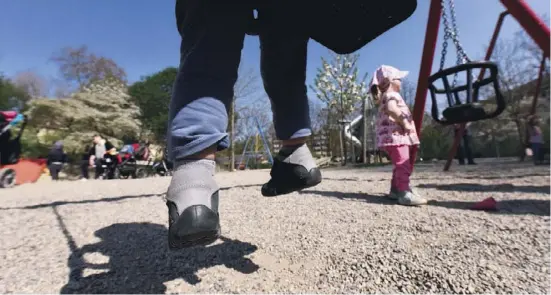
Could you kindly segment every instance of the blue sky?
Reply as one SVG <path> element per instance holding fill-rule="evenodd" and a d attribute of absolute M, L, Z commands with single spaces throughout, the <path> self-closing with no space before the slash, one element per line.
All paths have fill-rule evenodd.
<path fill-rule="evenodd" d="M 57 76 L 55 65 L 48 61 L 53 52 L 65 46 L 87 45 L 92 52 L 112 58 L 127 71 L 130 82 L 169 66 L 177 66 L 179 59 L 179 36 L 176 30 L 174 16 L 174 0 L 157 1 L 149 0 L 47 0 L 3 0 L 0 15 L 0 71 L 9 76 L 25 70 L 32 70 L 47 78 Z M 410 72 L 410 80 L 416 83 L 419 69 L 430 0 L 418 0 L 418 8 L 412 17 L 372 42 L 359 51 L 361 58 L 359 65 L 362 72 L 372 72 L 379 64 L 389 64 Z M 505 9 L 498 0 L 457 0 L 456 7 L 462 42 L 469 55 L 473 58 L 483 57 L 484 46 L 488 43 L 499 13 Z M 320 63 L 320 57 L 328 55 L 328 50 L 312 41 L 309 45 L 307 84 L 311 84 Z M 259 56 L 258 41 L 256 37 L 246 37 L 242 61 L 246 67 L 253 67 L 258 71 Z M 550 0 L 526 0 L 539 15 L 549 15 Z M 510 38 L 520 28 L 513 18 L 508 18 L 503 28 L 501 38 Z M 450 65 L 455 61 L 453 50 L 447 59 Z M 437 60 L 440 51 L 441 41 L 437 48 Z M 434 70 L 437 70 L 438 62 L 434 62 Z"/>

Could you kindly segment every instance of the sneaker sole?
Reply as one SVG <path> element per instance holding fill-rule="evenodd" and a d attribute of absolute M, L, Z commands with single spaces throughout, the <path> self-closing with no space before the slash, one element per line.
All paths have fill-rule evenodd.
<path fill-rule="evenodd" d="M 169 250 L 175 250 L 197 246 L 206 246 L 213 243 L 218 240 L 221 234 L 220 228 L 217 230 L 212 230 L 200 232 L 185 236 L 186 237 L 177 238 L 172 235 L 169 236 Z"/>
<path fill-rule="evenodd" d="M 265 197 L 273 197 L 292 193 L 298 191 L 313 187 L 321 183 L 322 181 L 321 171 L 317 167 L 306 173 L 302 176 L 304 182 L 294 187 L 287 187 L 280 189 L 274 187 L 266 188 L 266 183 L 261 189 L 261 194 Z"/>
<path fill-rule="evenodd" d="M 264 197 L 272 197 L 289 194 L 295 192 L 303 190 L 309 188 L 313 187 L 321 183 L 321 179 L 320 181 L 311 182 L 299 187 L 294 188 L 290 188 L 282 191 L 277 191 L 277 189 L 273 189 L 265 190 L 263 188 L 261 192 Z"/>

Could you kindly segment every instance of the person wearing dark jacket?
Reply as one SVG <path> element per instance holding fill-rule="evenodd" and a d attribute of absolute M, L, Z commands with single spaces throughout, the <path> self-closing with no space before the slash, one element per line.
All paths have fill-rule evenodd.
<path fill-rule="evenodd" d="M 90 157 L 94 154 L 95 148 L 92 146 L 86 146 L 82 153 L 80 165 L 81 171 L 82 180 L 86 180 L 89 179 L 89 161 Z"/>
<path fill-rule="evenodd" d="M 462 136 L 462 139 L 459 144 L 456 157 L 460 165 L 465 165 L 465 159 L 466 157 L 469 165 L 477 165 L 474 161 L 472 149 L 471 145 L 472 139 L 471 132 L 469 128 L 471 123 L 467 123 L 465 127 L 464 132 Z M 456 136 L 460 129 L 460 125 L 456 124 L 454 127 L 454 133 Z"/>
<path fill-rule="evenodd" d="M 63 164 L 67 162 L 67 156 L 64 152 L 63 148 L 63 144 L 60 140 L 54 143 L 54 144 L 48 155 L 47 160 L 48 169 L 49 169 L 52 180 L 59 180 L 59 172 L 63 169 Z"/>

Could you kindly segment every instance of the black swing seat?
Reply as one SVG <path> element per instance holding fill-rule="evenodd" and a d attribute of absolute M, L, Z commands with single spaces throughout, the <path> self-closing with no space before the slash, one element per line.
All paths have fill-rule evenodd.
<path fill-rule="evenodd" d="M 445 69 L 436 73 L 429 77 L 429 88 L 431 96 L 432 104 L 431 114 L 434 120 L 440 124 L 447 125 L 471 122 L 494 118 L 500 115 L 507 107 L 499 86 L 498 68 L 495 63 L 487 61 L 477 61 L 475 62 L 470 62 Z M 495 92 L 495 99 L 497 107 L 495 110 L 489 112 L 484 108 L 484 104 L 479 102 L 479 97 L 480 87 L 492 84 Z M 463 73 L 466 73 L 466 84 L 452 87 L 447 76 Z M 442 119 L 440 119 L 437 95 L 445 94 L 448 102 L 448 106 L 442 113 Z M 473 70 L 480 70 L 489 71 L 490 76 L 481 80 L 473 82 Z M 442 80 L 444 88 L 438 88 L 433 84 L 438 80 Z M 465 100 L 463 103 L 458 95 L 465 91 Z"/>
<path fill-rule="evenodd" d="M 301 0 L 292 5 L 298 5 L 305 27 L 308 31 L 310 38 L 338 54 L 348 54 L 357 51 L 371 41 L 409 18 L 417 8 L 417 0 L 386 0 L 382 1 L 362 0 Z"/>
<path fill-rule="evenodd" d="M 417 0 L 386 0 L 382 1 L 362 0 L 277 0 L 277 6 L 271 5 L 273 9 L 284 10 L 287 15 L 286 22 L 282 25 L 287 27 L 286 30 L 299 31 L 338 54 L 350 54 L 360 49 L 371 41 L 409 18 L 415 11 L 417 7 Z M 252 14 L 247 29 L 247 35 L 257 35 L 261 28 L 258 20 Z M 262 11 L 258 17 L 262 20 Z M 262 7 L 262 3 L 255 6 Z"/>

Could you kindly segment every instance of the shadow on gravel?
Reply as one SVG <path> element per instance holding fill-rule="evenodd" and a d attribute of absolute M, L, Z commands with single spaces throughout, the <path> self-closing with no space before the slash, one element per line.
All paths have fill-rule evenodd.
<path fill-rule="evenodd" d="M 496 214 L 525 215 L 550 216 L 551 213 L 550 208 L 551 204 L 550 200 L 521 199 L 515 199 L 511 200 L 498 200 L 497 211 L 488 211 L 489 213 Z M 472 210 L 469 208 L 477 202 L 455 201 L 442 201 L 430 200 L 428 205 L 453 209 L 457 209 Z"/>
<path fill-rule="evenodd" d="M 532 173 L 528 174 L 508 175 L 503 175 L 483 176 L 480 175 L 476 176 L 463 176 L 459 178 L 470 179 L 484 179 L 488 180 L 497 179 L 514 179 L 532 177 L 547 176 L 551 175 L 548 173 Z"/>
<path fill-rule="evenodd" d="M 0 210 L 7 210 L 18 209 L 22 210 L 37 209 L 60 206 L 62 205 L 81 204 L 93 203 L 108 202 L 116 202 L 129 199 L 145 198 L 152 197 L 158 197 L 164 194 L 146 194 L 144 195 L 134 195 L 114 197 L 103 198 L 95 199 L 91 199 L 72 201 L 55 201 L 55 202 L 39 204 L 20 207 L 6 207 L 0 208 Z"/>
<path fill-rule="evenodd" d="M 167 241 L 167 229 L 163 225 L 148 223 L 126 223 L 114 224 L 96 231 L 95 235 L 102 241 L 78 248 L 66 227 L 56 207 L 52 209 L 66 238 L 71 254 L 68 260 L 69 274 L 69 281 L 59 292 L 63 294 L 72 293 L 103 293 L 134 294 L 139 293 L 164 294 L 166 290 L 164 283 L 180 278 L 191 284 L 196 284 L 200 282 L 197 272 L 202 269 L 222 265 L 248 275 L 258 270 L 259 266 L 244 256 L 256 251 L 257 247 L 252 244 L 222 237 L 222 243 L 206 247 L 195 247 L 172 252 L 168 250 Z M 109 261 L 102 263 L 93 263 L 85 254 L 99 253 L 107 257 Z"/>
<path fill-rule="evenodd" d="M 488 184 L 466 183 L 457 183 L 453 184 L 422 184 L 416 185 L 420 188 L 425 188 L 441 190 L 446 191 L 453 191 L 476 192 L 511 192 L 534 193 L 539 193 L 550 194 L 550 186 L 548 185 L 534 186 L 536 185 L 525 185 L 519 186 L 511 184 Z"/>
<path fill-rule="evenodd" d="M 531 177 L 547 176 L 551 175 L 548 173 L 529 173 L 531 174 L 508 175 L 498 175 L 488 176 L 480 175 L 474 176 L 454 175 L 452 176 L 456 179 L 480 180 L 481 179 L 491 180 L 496 179 L 515 179 Z M 354 177 L 337 178 L 333 177 L 323 177 L 323 180 L 336 181 L 347 181 L 370 182 L 388 182 L 389 180 L 388 178 L 374 179 Z M 415 176 L 415 175 L 410 178 L 412 180 L 433 180 L 439 177 L 438 175 L 434 176 Z"/>
<path fill-rule="evenodd" d="M 346 192 L 330 191 L 308 190 L 304 190 L 302 191 L 298 191 L 299 194 L 313 194 L 325 197 L 330 197 L 339 199 L 344 200 L 348 200 L 352 199 L 356 200 L 363 201 L 370 203 L 386 205 L 395 205 L 395 202 L 389 199 L 384 195 L 373 195 L 361 193 L 354 193 Z"/>
<path fill-rule="evenodd" d="M 498 211 L 489 211 L 489 213 L 498 214 L 507 214 L 518 215 L 525 214 L 529 215 L 548 216 L 551 214 L 550 212 L 551 204 L 550 200 L 524 199 L 515 199 L 511 200 L 500 200 L 498 203 Z M 384 195 L 373 195 L 358 193 L 351 193 L 331 191 L 306 190 L 298 192 L 300 194 L 315 194 L 320 196 L 337 198 L 343 200 L 348 200 L 353 199 L 375 204 L 386 205 L 396 205 L 396 201 L 391 200 Z M 428 205 L 452 209 L 460 209 L 469 210 L 477 202 L 459 201 L 445 201 L 429 200 Z"/>

